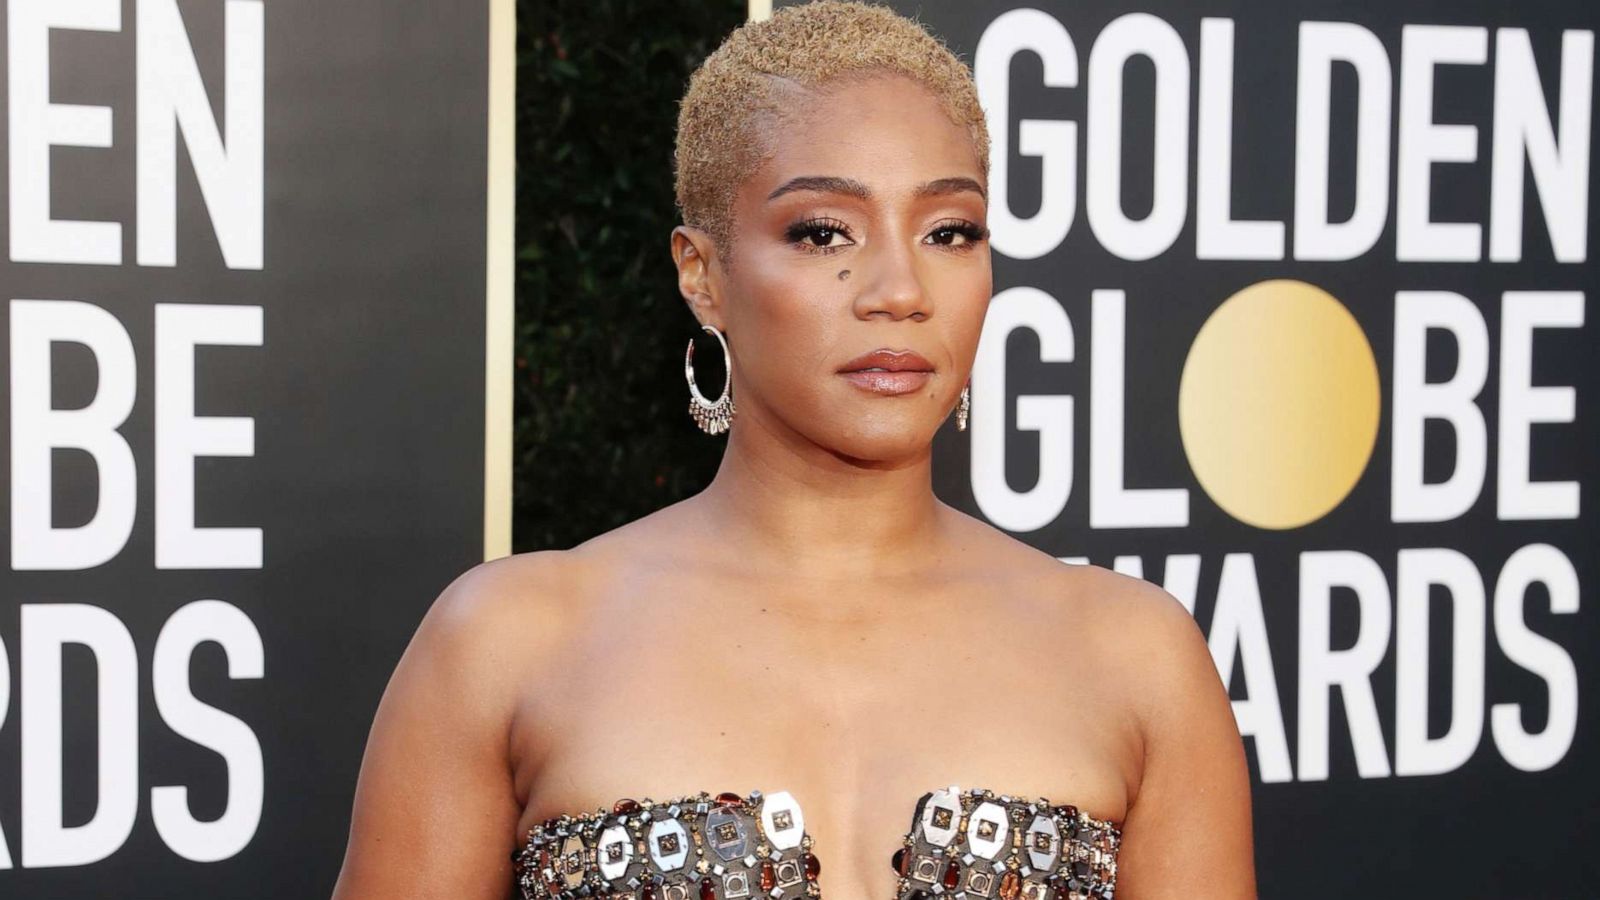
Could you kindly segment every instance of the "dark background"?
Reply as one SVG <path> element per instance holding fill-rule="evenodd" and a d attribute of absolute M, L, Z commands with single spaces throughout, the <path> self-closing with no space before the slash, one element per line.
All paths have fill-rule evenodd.
<path fill-rule="evenodd" d="M 679 220 L 674 203 L 672 161 L 678 106 L 690 73 L 747 14 L 743 0 L 686 3 L 663 0 L 536 0 L 518 3 L 517 260 L 517 318 L 514 549 L 567 548 L 699 491 L 714 475 L 726 439 L 703 434 L 691 421 L 681 363 L 688 340 L 698 335 L 696 362 L 702 384 L 721 384 L 721 355 L 714 338 L 700 330 L 678 291 L 668 235 Z"/>
<path fill-rule="evenodd" d="M 261 272 L 226 269 L 185 150 L 178 150 L 177 267 L 147 268 L 135 265 L 135 2 L 125 0 L 121 33 L 56 31 L 51 39 L 53 102 L 112 106 L 114 147 L 53 151 L 53 216 L 122 221 L 125 264 L 105 267 L 11 263 L 0 253 L 4 298 L 87 300 L 113 313 L 131 335 L 138 366 L 137 404 L 121 431 L 133 449 L 139 480 L 137 519 L 125 550 L 107 564 L 78 572 L 11 572 L 9 532 L 0 545 L 0 636 L 10 653 L 13 702 L 0 731 L 0 826 L 20 867 L 20 604 L 70 602 L 107 608 L 130 630 L 139 656 L 140 811 L 131 836 L 115 854 L 88 867 L 0 870 L 0 898 L 310 898 L 329 894 L 342 856 L 360 755 L 381 689 L 424 610 L 455 575 L 482 559 L 483 431 L 487 4 L 388 3 L 381 0 L 273 0 L 265 6 L 265 256 Z M 264 345 L 198 349 L 196 414 L 255 417 L 255 456 L 196 461 L 197 525 L 260 525 L 265 567 L 252 571 L 157 571 L 153 551 L 153 321 L 158 301 L 264 306 Z M 252 618 L 265 648 L 264 678 L 232 682 L 218 644 L 199 645 L 190 670 L 195 697 L 243 720 L 258 735 L 265 766 L 265 800 L 257 834 L 239 855 L 212 865 L 187 862 L 164 846 L 150 819 L 150 788 L 188 784 L 195 817 L 215 818 L 227 801 L 222 757 L 175 735 L 160 720 L 150 690 L 150 662 L 158 630 L 178 607 L 203 598 L 224 599 Z M 66 825 L 83 824 L 94 810 L 95 670 L 89 651 L 69 645 L 64 653 Z M 214 110 L 223 111 L 223 3 L 185 0 L 179 4 Z M 57 451 L 56 525 L 86 522 L 98 490 L 87 453 Z M 98 378 L 91 355 L 76 345 L 57 345 L 55 405 L 82 406 Z M 0 366 L 0 423 L 9 423 L 9 365 Z M 10 433 L 0 437 L 0 471 L 9 473 Z M 8 216 L 0 215 L 0 247 L 8 246 Z M 0 348 L 8 347 L 7 317 L 0 315 Z"/>

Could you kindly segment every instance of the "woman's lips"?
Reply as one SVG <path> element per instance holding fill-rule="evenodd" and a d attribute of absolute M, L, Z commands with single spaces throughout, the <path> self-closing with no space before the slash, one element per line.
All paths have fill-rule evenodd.
<path fill-rule="evenodd" d="M 933 372 L 920 370 L 890 371 L 868 369 L 838 373 L 853 385 L 863 390 L 878 394 L 891 395 L 905 394 L 917 391 L 924 387 L 933 376 Z"/>
<path fill-rule="evenodd" d="M 913 351 L 879 348 L 854 358 L 844 365 L 838 373 L 858 388 L 881 395 L 895 395 L 915 392 L 925 386 L 934 373 L 934 366 L 925 358 Z"/>

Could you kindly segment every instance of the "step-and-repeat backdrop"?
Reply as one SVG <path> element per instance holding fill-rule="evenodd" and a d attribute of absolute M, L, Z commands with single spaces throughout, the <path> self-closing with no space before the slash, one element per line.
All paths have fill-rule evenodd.
<path fill-rule="evenodd" d="M 502 258 L 489 253 L 490 185 L 490 88 L 491 4 L 216 0 L 11 0 L 0 14 L 1 195 L 0 212 L 0 497 L 0 896 L 11 898 L 296 898 L 326 896 L 339 866 L 365 733 L 390 670 L 429 603 L 455 574 L 505 549 L 508 506 L 483 502 L 510 459 L 502 407 L 486 394 L 486 367 L 505 362 L 484 329 L 508 311 Z"/>
<path fill-rule="evenodd" d="M 1145 576 L 1192 607 L 1232 694 L 1254 781 L 1260 885 L 1263 897 L 1592 897 L 1600 884 L 1599 833 L 1595 678 L 1600 645 L 1594 605 L 1600 377 L 1590 303 L 1600 285 L 1592 267 L 1594 40 L 1600 6 L 1577 1 L 1147 2 L 898 2 L 972 63 L 993 138 L 991 206 L 996 289 L 973 378 L 971 431 L 943 435 L 935 453 L 940 495 L 1052 554 Z"/>

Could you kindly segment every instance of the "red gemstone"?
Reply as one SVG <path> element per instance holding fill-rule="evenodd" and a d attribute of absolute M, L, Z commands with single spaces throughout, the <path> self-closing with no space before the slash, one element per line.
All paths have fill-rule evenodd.
<path fill-rule="evenodd" d="M 943 875 L 943 885 L 946 890 L 955 890 L 959 883 L 960 877 L 960 865 L 955 859 L 951 859 L 948 863 Z"/>
<path fill-rule="evenodd" d="M 702 879 L 699 884 L 699 892 L 700 900 L 715 900 L 716 897 L 713 880 L 708 877 Z"/>
<path fill-rule="evenodd" d="M 720 806 L 736 806 L 742 803 L 743 799 L 738 794 L 731 792 L 723 792 L 716 795 L 715 802 Z"/>
<path fill-rule="evenodd" d="M 999 895 L 1002 900 L 1016 900 L 1020 892 L 1021 878 L 1015 870 L 1009 870 L 1002 876 L 999 887 Z"/>
<path fill-rule="evenodd" d="M 808 881 L 816 881 L 820 873 L 820 863 L 817 857 L 811 852 L 804 853 L 804 866 L 805 876 Z"/>
<path fill-rule="evenodd" d="M 627 798 L 617 800 L 613 807 L 613 813 L 617 815 L 628 815 L 638 811 L 640 807 L 637 801 Z"/>
<path fill-rule="evenodd" d="M 654 883 L 650 881 L 646 881 L 640 886 L 638 900 L 656 900 L 657 892 Z"/>
<path fill-rule="evenodd" d="M 774 868 L 770 860 L 764 860 L 761 865 L 759 878 L 762 891 L 770 893 L 776 882 Z"/>
<path fill-rule="evenodd" d="M 892 866 L 900 876 L 904 877 L 908 875 L 909 869 L 909 857 L 906 848 L 902 846 L 893 853 L 892 860 Z"/>

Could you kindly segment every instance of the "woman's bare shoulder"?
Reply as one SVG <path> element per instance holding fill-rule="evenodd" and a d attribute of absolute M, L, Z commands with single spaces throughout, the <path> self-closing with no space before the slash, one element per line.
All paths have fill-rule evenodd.
<path fill-rule="evenodd" d="M 1200 634 L 1193 617 L 1178 599 L 1159 586 L 1142 578 L 1126 575 L 1096 564 L 1063 564 L 1058 576 L 1061 593 L 1090 608 L 1109 633 L 1136 636 L 1142 634 L 1166 640 L 1187 638 L 1190 632 Z"/>
<path fill-rule="evenodd" d="M 423 622 L 424 627 L 455 635 L 477 647 L 500 640 L 510 640 L 527 650 L 528 643 L 560 638 L 563 628 L 579 620 L 588 600 L 626 567 L 643 565 L 675 546 L 672 537 L 674 511 L 670 506 L 592 537 L 570 549 L 549 549 L 523 552 L 480 563 L 459 574 L 437 597 Z"/>
<path fill-rule="evenodd" d="M 1039 610 L 1094 642 L 1102 655 L 1137 670 L 1140 677 L 1186 678 L 1195 674 L 1196 665 L 1210 663 L 1203 636 L 1188 609 L 1175 597 L 1154 583 L 1097 565 L 1066 562 L 966 514 L 962 541 L 970 547 L 969 554 L 988 574 L 984 577 L 1006 579 L 1016 595 L 1035 599 Z"/>
<path fill-rule="evenodd" d="M 964 554 L 985 567 L 1046 588 L 1045 593 L 1061 598 L 1108 605 L 1112 614 L 1171 616 L 1175 610 L 1187 614 L 1180 602 L 1156 585 L 1094 564 L 1069 563 L 1017 538 L 985 521 L 953 507 L 947 507 L 955 524 L 953 533 Z"/>
<path fill-rule="evenodd" d="M 1145 760 L 1153 747 L 1184 746 L 1182 736 L 1203 733 L 1237 736 L 1227 694 L 1202 630 L 1188 609 L 1169 592 L 1148 581 L 1094 565 L 1074 565 L 1062 576 L 1063 588 L 1086 612 L 1077 618 L 1116 689 L 1139 734 Z M 1146 770 L 1142 761 L 1133 780 L 1130 796 L 1137 796 Z M 1213 752 L 1196 744 L 1181 752 Z"/>
<path fill-rule="evenodd" d="M 467 668 L 511 674 L 521 668 L 514 661 L 537 659 L 541 646 L 558 646 L 592 578 L 592 564 L 583 553 L 570 550 L 544 550 L 520 553 L 476 564 L 455 577 L 435 598 L 412 637 L 412 652 L 438 656 Z"/>

